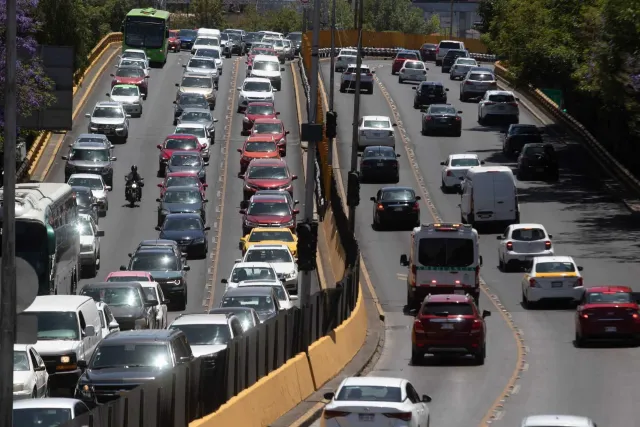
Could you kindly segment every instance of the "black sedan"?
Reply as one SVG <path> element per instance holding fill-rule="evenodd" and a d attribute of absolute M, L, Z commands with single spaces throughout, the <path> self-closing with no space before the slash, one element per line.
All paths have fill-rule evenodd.
<path fill-rule="evenodd" d="M 532 143 L 543 143 L 542 133 L 536 125 L 528 124 L 511 124 L 505 134 L 502 147 L 503 153 L 508 156 L 513 156 L 521 151 L 525 144 Z"/>
<path fill-rule="evenodd" d="M 399 164 L 397 159 L 401 156 L 395 153 L 393 147 L 383 146 L 369 146 L 361 153 L 357 153 L 360 158 L 360 178 L 361 182 L 374 181 L 390 181 L 395 183 L 399 182 Z"/>
<path fill-rule="evenodd" d="M 373 205 L 373 227 L 378 230 L 392 226 L 398 226 L 403 227 L 408 225 L 412 228 L 420 225 L 420 196 L 416 195 L 413 189 L 406 187 L 383 187 L 378 191 L 376 196 L 371 198 Z"/>
<path fill-rule="evenodd" d="M 460 137 L 462 132 L 461 126 L 462 122 L 462 118 L 461 117 L 462 111 L 457 111 L 454 107 L 449 104 L 432 104 L 425 110 L 421 110 L 422 114 L 422 124 L 421 131 L 422 135 L 428 135 L 434 133 L 445 133 Z"/>
<path fill-rule="evenodd" d="M 199 151 L 176 151 L 172 153 L 165 170 L 167 174 L 174 172 L 195 172 L 202 183 L 206 183 L 206 167 L 210 164 L 204 161 Z"/>
<path fill-rule="evenodd" d="M 174 107 L 174 111 L 173 126 L 177 125 L 177 120 L 182 114 L 184 110 L 188 108 L 203 109 L 209 110 L 209 104 L 204 95 L 196 93 L 181 93 L 176 101 L 173 101 Z"/>
<path fill-rule="evenodd" d="M 206 233 L 211 227 L 205 226 L 204 222 L 199 214 L 191 213 L 177 213 L 167 215 L 162 225 L 155 228 L 160 232 L 159 239 L 163 239 L 172 240 L 177 242 L 182 252 L 186 252 L 188 256 L 194 256 L 204 258 L 208 251 L 208 242 Z"/>
<path fill-rule="evenodd" d="M 203 199 L 201 194 L 198 188 L 185 186 L 176 186 L 168 188 L 162 198 L 155 199 L 158 204 L 157 212 L 158 226 L 162 225 L 167 215 L 177 213 L 190 213 L 197 214 L 204 222 L 206 219 L 205 205 L 209 199 Z"/>
<path fill-rule="evenodd" d="M 434 104 L 447 104 L 447 93 L 449 89 L 444 87 L 443 82 L 427 81 L 425 82 L 421 82 L 419 86 L 411 88 L 415 90 L 413 105 L 415 109 L 421 108 L 422 106 Z"/>

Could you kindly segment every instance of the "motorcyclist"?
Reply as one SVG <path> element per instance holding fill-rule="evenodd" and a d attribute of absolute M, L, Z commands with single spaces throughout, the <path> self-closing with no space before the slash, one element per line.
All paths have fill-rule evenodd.
<path fill-rule="evenodd" d="M 138 172 L 138 169 L 136 165 L 132 165 L 130 173 L 126 175 L 125 179 L 127 187 L 133 183 L 140 184 L 143 180 L 143 179 Z M 137 201 L 141 201 L 142 193 L 141 185 L 137 185 Z"/>

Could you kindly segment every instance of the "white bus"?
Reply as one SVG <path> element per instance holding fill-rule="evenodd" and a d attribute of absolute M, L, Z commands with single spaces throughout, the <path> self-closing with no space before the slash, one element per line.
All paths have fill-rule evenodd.
<path fill-rule="evenodd" d="M 33 268 L 38 278 L 38 295 L 63 294 L 75 294 L 81 273 L 79 264 L 80 240 L 77 225 L 78 212 L 74 192 L 69 184 L 55 183 L 30 183 L 16 185 L 16 193 L 15 214 L 16 258 L 22 258 Z M 21 284 L 21 273 L 17 270 L 17 282 Z M 0 204 L 4 190 L 0 187 Z M 2 214 L 0 209 L 0 220 Z"/>
<path fill-rule="evenodd" d="M 482 258 L 479 253 L 478 232 L 469 225 L 449 223 L 438 223 L 434 224 L 423 224 L 412 231 L 410 254 L 401 256 L 400 261 L 401 265 L 410 268 L 407 277 L 407 304 L 410 309 L 420 305 L 425 297 L 430 294 L 470 294 L 478 304 L 480 289 L 480 268 L 482 264 Z"/>

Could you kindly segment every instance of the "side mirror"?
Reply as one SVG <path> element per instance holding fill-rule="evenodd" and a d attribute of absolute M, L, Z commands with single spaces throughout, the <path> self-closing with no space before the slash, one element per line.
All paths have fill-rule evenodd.
<path fill-rule="evenodd" d="M 88 364 L 86 360 L 78 360 L 76 364 L 78 368 L 82 369 L 86 369 L 88 366 Z"/>
<path fill-rule="evenodd" d="M 290 131 L 285 131 L 285 135 L 289 135 L 290 133 Z"/>
<path fill-rule="evenodd" d="M 239 91 L 241 90 L 241 87 L 237 87 L 236 90 Z"/>
<path fill-rule="evenodd" d="M 165 299 L 163 300 L 162 300 L 161 304 L 166 305 L 170 303 L 170 300 L 169 299 Z"/>
<path fill-rule="evenodd" d="M 189 265 L 185 265 L 184 267 L 183 265 L 183 271 L 190 271 L 190 267 Z"/>
<path fill-rule="evenodd" d="M 418 310 L 414 308 L 415 309 L 410 309 L 408 312 L 408 314 L 415 317 L 416 315 L 417 317 L 418 311 Z"/>
<path fill-rule="evenodd" d="M 156 202 L 161 203 L 162 201 L 159 197 L 158 199 L 157 197 Z"/>
<path fill-rule="evenodd" d="M 179 83 L 175 83 L 176 88 L 177 87 L 180 87 L 180 84 Z"/>
<path fill-rule="evenodd" d="M 298 205 L 299 204 L 299 200 L 294 200 L 294 205 Z"/>
<path fill-rule="evenodd" d="M 238 148 L 237 151 L 238 153 L 242 153 L 244 151 L 242 149 Z"/>
<path fill-rule="evenodd" d="M 430 69 L 426 67 L 424 68 L 428 71 Z"/>
<path fill-rule="evenodd" d="M 403 266 L 409 266 L 409 262 L 408 258 L 406 254 L 402 254 L 400 258 L 400 265 Z"/>
<path fill-rule="evenodd" d="M 114 320 L 109 323 L 109 329 L 111 330 L 118 329 L 119 327 L 119 325 L 117 321 Z"/>
<path fill-rule="evenodd" d="M 177 101 L 173 100 L 175 101 L 172 101 L 173 104 L 177 104 Z"/>
<path fill-rule="evenodd" d="M 245 200 L 244 200 L 240 202 L 240 208 L 245 210 L 248 209 L 249 205 L 249 201 Z"/>
<path fill-rule="evenodd" d="M 292 301 L 298 301 L 299 299 L 298 295 L 290 295 L 289 298 Z"/>
<path fill-rule="evenodd" d="M 242 259 L 238 259 L 234 260 L 234 263 L 238 263 L 242 262 Z"/>
<path fill-rule="evenodd" d="M 496 240 L 500 240 L 499 241 L 504 239 L 504 236 L 503 236 L 499 235 L 501 236 L 496 236 Z"/>
<path fill-rule="evenodd" d="M 223 284 L 227 284 L 228 282 L 228 280 L 223 278 L 222 280 L 221 278 L 221 283 Z"/>
<path fill-rule="evenodd" d="M 105 236 L 105 232 L 101 230 L 98 230 L 96 233 L 96 237 L 103 237 Z"/>
<path fill-rule="evenodd" d="M 44 371 L 46 370 L 46 366 L 44 365 L 40 365 L 42 366 L 38 366 L 34 367 L 34 371 Z"/>
<path fill-rule="evenodd" d="M 114 74 L 110 74 L 111 77 L 115 77 L 115 75 Z"/>
<path fill-rule="evenodd" d="M 186 68 L 186 64 L 183 64 L 182 67 L 185 68 Z"/>
<path fill-rule="evenodd" d="M 107 191 L 111 191 L 112 189 L 112 187 L 110 186 L 105 186 L 105 188 Z"/>
<path fill-rule="evenodd" d="M 323 398 L 327 400 L 332 400 L 334 396 L 334 393 L 332 392 L 328 392 L 323 394 Z"/>
<path fill-rule="evenodd" d="M 376 202 L 376 198 L 372 196 L 371 198 L 370 196 L 370 200 L 373 202 Z"/>
<path fill-rule="evenodd" d="M 204 229 L 204 231 L 210 231 L 211 229 L 211 227 L 209 226 L 205 226 Z"/>
<path fill-rule="evenodd" d="M 209 199 L 205 199 L 207 198 L 203 199 L 203 203 L 208 203 L 209 201 Z"/>
<path fill-rule="evenodd" d="M 393 127 L 397 127 L 397 123 L 393 123 L 392 126 Z"/>
<path fill-rule="evenodd" d="M 121 271 L 126 271 L 127 269 L 127 267 L 123 265 L 121 265 L 119 269 Z"/>
<path fill-rule="evenodd" d="M 106 96 L 109 97 L 112 95 L 109 93 L 107 93 Z"/>
<path fill-rule="evenodd" d="M 207 183 L 203 183 L 205 184 L 202 184 L 203 188 L 206 188 L 204 189 L 208 188 L 209 185 Z"/>
<path fill-rule="evenodd" d="M 444 165 L 442 166 L 446 165 L 446 162 L 442 161 L 441 163 L 440 161 L 440 165 Z"/>
<path fill-rule="evenodd" d="M 130 259 L 131 258 L 133 254 L 132 253 L 128 253 L 127 255 Z"/>
<path fill-rule="evenodd" d="M 246 215 L 247 211 L 244 209 L 240 209 L 239 212 L 241 215 Z"/>
<path fill-rule="evenodd" d="M 132 118 L 132 115 L 128 114 L 127 113 L 126 118 Z"/>
<path fill-rule="evenodd" d="M 481 256 L 479 256 L 479 265 L 482 266 L 483 264 L 483 257 Z"/>
<path fill-rule="evenodd" d="M 86 325 L 84 332 L 85 336 L 90 337 L 94 336 L 96 335 L 96 331 L 94 326 L 92 325 L 88 325 L 87 327 Z"/>
<path fill-rule="evenodd" d="M 371 70 L 371 74 L 375 74 L 377 72 L 375 70 Z"/>
<path fill-rule="evenodd" d="M 417 201 L 421 200 L 421 196 L 416 196 L 415 199 Z"/>
<path fill-rule="evenodd" d="M 489 317 L 491 314 L 491 312 L 487 310 L 483 310 L 482 315 L 483 318 Z"/>
<path fill-rule="evenodd" d="M 277 116 L 281 114 L 280 112 L 276 112 L 275 115 Z"/>
<path fill-rule="evenodd" d="M 300 212 L 300 210 L 298 209 L 294 209 L 292 213 L 295 215 L 299 214 Z"/>
<path fill-rule="evenodd" d="M 412 88 L 413 90 L 417 90 L 419 88 L 417 86 L 413 86 Z"/>
<path fill-rule="evenodd" d="M 157 299 L 147 299 L 144 304 L 145 307 L 148 308 L 154 307 L 159 304 Z"/>
<path fill-rule="evenodd" d="M 457 111 L 458 114 L 463 114 L 463 112 L 461 111 Z"/>
<path fill-rule="evenodd" d="M 157 187 L 162 188 L 163 188 L 163 184 L 162 183 L 158 183 L 157 186 Z"/>
<path fill-rule="evenodd" d="M 117 157 L 110 157 L 110 161 L 117 161 Z"/>
<path fill-rule="evenodd" d="M 400 158 L 402 156 L 400 154 L 396 154 L 396 158 Z"/>
<path fill-rule="evenodd" d="M 296 175 L 292 175 L 291 179 L 293 180 L 297 180 L 298 178 L 298 176 Z"/>
<path fill-rule="evenodd" d="M 483 165 L 485 164 L 485 161 L 481 161 L 480 164 Z"/>
<path fill-rule="evenodd" d="M 281 72 L 284 72 L 285 70 L 284 66 L 283 68 L 282 66 L 280 69 Z"/>
<path fill-rule="evenodd" d="M 445 88 L 445 91 L 449 91 L 449 88 Z"/>
<path fill-rule="evenodd" d="M 204 161 L 203 166 L 209 166 L 209 162 L 205 162 Z"/>
<path fill-rule="evenodd" d="M 432 401 L 432 398 L 431 397 L 427 395 L 423 395 L 422 397 L 422 401 L 426 403 L 428 403 Z"/>
<path fill-rule="evenodd" d="M 162 145 L 161 144 L 157 144 L 156 146 L 158 149 L 162 149 Z"/>
<path fill-rule="evenodd" d="M 582 266 L 578 266 L 578 271 L 583 271 L 583 267 Z"/>
<path fill-rule="evenodd" d="M 520 100 L 517 96 L 515 99 L 516 101 L 520 101 Z"/>
<path fill-rule="evenodd" d="M 155 230 L 157 231 L 161 231 L 161 227 L 159 226 L 155 226 Z"/>
<path fill-rule="evenodd" d="M 66 161 L 67 159 L 68 161 L 68 156 L 61 156 L 61 159 Z"/>
<path fill-rule="evenodd" d="M 91 118 L 91 114 L 87 113 L 85 115 L 86 118 Z"/>
<path fill-rule="evenodd" d="M 214 123 L 220 121 L 216 118 L 213 118 L 213 121 Z"/>
<path fill-rule="evenodd" d="M 421 114 L 422 113 L 426 113 L 427 111 L 427 109 L 420 109 Z"/>

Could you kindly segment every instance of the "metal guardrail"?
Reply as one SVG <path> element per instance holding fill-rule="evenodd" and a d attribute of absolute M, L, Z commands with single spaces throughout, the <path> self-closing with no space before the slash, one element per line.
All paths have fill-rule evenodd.
<path fill-rule="evenodd" d="M 368 57 L 389 58 L 394 57 L 400 51 L 406 49 L 401 47 L 389 48 L 363 47 L 362 50 L 363 55 Z M 470 57 L 482 62 L 495 62 L 497 58 L 493 55 L 476 53 L 470 53 Z M 331 53 L 331 48 L 323 48 L 319 50 L 319 56 L 322 58 L 330 57 Z M 357 50 L 357 47 L 349 47 L 335 48 L 335 54 L 337 54 L 340 49 L 352 49 Z"/>

